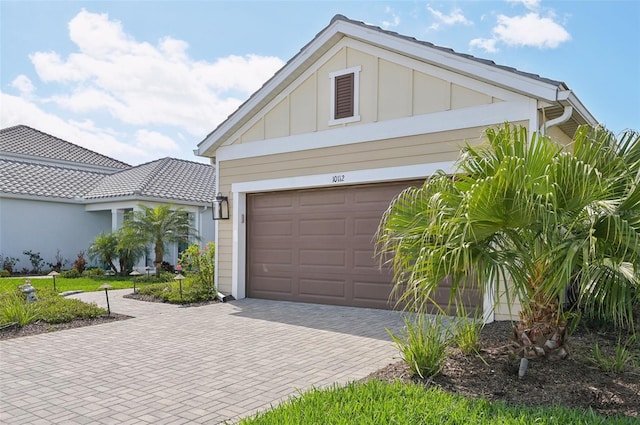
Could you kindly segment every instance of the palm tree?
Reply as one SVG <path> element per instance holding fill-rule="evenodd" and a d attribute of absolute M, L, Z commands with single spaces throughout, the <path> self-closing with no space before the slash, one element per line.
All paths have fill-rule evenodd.
<path fill-rule="evenodd" d="M 113 271 L 115 273 L 119 273 L 113 261 L 118 257 L 117 251 L 118 244 L 118 240 L 115 233 L 107 233 L 103 232 L 96 237 L 88 249 L 88 253 L 91 259 L 99 258 L 103 263 L 107 263 Z"/>
<path fill-rule="evenodd" d="M 618 138 L 602 128 L 579 127 L 571 146 L 564 146 L 544 136 L 536 135 L 529 141 L 526 129 L 505 124 L 502 128 L 486 130 L 487 145 L 476 147 L 466 145 L 457 163 L 457 171 L 454 177 L 441 172 L 428 179 L 422 187 L 407 189 L 394 199 L 383 217 L 378 232 L 378 253 L 393 265 L 396 292 L 409 308 L 424 312 L 427 302 L 442 280 L 449 277 L 452 281 L 452 299 L 459 295 L 473 276 L 504 295 L 509 305 L 515 300 L 521 301 L 522 311 L 514 332 L 524 357 L 566 357 L 563 345 L 570 307 L 560 303 L 568 287 L 573 286 L 579 305 L 591 314 L 610 319 L 619 325 L 633 324 L 632 307 L 640 295 L 640 138 L 637 132 L 627 131 Z"/>
<path fill-rule="evenodd" d="M 141 246 L 149 244 L 153 245 L 155 257 L 153 262 L 156 269 L 156 274 L 159 275 L 165 249 L 165 243 L 188 243 L 191 238 L 198 239 L 197 232 L 192 225 L 187 212 L 182 208 L 175 208 L 171 205 L 163 205 L 152 208 L 139 204 L 140 210 L 133 212 L 125 221 L 123 227 L 125 233 L 124 246 L 136 245 Z"/>

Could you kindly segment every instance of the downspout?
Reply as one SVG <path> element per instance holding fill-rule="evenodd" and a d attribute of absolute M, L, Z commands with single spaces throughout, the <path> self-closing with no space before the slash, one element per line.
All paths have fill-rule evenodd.
<path fill-rule="evenodd" d="M 547 129 L 564 123 L 568 121 L 571 117 L 573 112 L 573 106 L 565 106 L 564 111 L 562 115 L 556 118 L 546 122 L 541 126 L 540 131 L 541 135 L 546 135 Z"/>

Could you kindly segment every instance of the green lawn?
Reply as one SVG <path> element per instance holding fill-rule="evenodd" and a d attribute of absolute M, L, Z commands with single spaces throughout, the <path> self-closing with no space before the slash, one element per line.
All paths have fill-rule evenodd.
<path fill-rule="evenodd" d="M 499 424 L 503 425 L 600 424 L 637 424 L 637 418 L 606 418 L 595 414 L 594 412 L 556 407 L 534 408 L 509 406 L 501 402 L 492 403 L 483 399 L 471 399 L 449 393 L 433 388 L 426 390 L 418 384 L 389 383 L 375 380 L 364 383 L 352 383 L 344 387 L 332 387 L 320 390 L 314 389 L 254 417 L 242 420 L 240 425 L 303 425 L 307 424 L 320 425 L 326 424 L 337 425 L 416 425 L 420 424 L 455 425 L 473 424 L 482 425 Z"/>
<path fill-rule="evenodd" d="M 85 292 L 98 291 L 100 286 L 105 282 L 112 286 L 112 289 L 118 289 L 133 288 L 132 278 L 109 276 L 101 276 L 99 277 L 83 277 L 71 279 L 58 277 L 56 279 L 56 288 L 58 292 L 73 291 L 80 290 Z M 9 291 L 16 288 L 20 285 L 24 284 L 27 279 L 31 281 L 31 285 L 37 289 L 53 289 L 53 279 L 50 277 L 40 278 L 42 277 L 23 277 L 19 278 L 0 278 L 0 293 Z"/>

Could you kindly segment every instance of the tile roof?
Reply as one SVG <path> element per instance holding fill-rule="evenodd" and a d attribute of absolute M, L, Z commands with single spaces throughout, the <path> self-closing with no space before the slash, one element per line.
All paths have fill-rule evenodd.
<path fill-rule="evenodd" d="M 86 165 L 116 169 L 127 169 L 130 165 L 58 138 L 24 125 L 18 125 L 0 130 L 0 157 L 12 154 L 31 157 L 47 161 L 54 160 L 73 163 L 79 166 Z"/>
<path fill-rule="evenodd" d="M 198 203 L 210 203 L 216 195 L 215 166 L 172 158 L 164 158 L 133 167 L 121 162 L 25 126 L 20 125 L 0 130 L 0 194 L 8 194 L 46 198 L 93 201 L 121 198 L 145 199 L 154 198 L 170 202 L 179 201 Z"/>
<path fill-rule="evenodd" d="M 14 194 L 50 198 L 76 199 L 81 197 L 108 174 L 103 173 L 29 162 L 5 159 L 0 159 L 0 193 Z"/>
<path fill-rule="evenodd" d="M 215 168 L 210 165 L 172 158 L 163 158 L 125 170 L 107 176 L 85 195 L 85 199 L 91 200 L 127 196 L 136 196 L 200 202 L 212 202 L 216 193 Z"/>

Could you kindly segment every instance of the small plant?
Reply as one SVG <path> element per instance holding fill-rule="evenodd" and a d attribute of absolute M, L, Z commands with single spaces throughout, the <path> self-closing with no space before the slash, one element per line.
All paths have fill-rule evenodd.
<path fill-rule="evenodd" d="M 41 272 L 42 268 L 45 264 L 45 263 L 40 254 L 40 252 L 34 252 L 30 250 L 26 251 L 24 251 L 23 254 L 29 257 L 29 260 L 32 266 L 32 273 L 34 274 L 38 274 Z"/>
<path fill-rule="evenodd" d="M 12 274 L 14 272 L 14 268 L 16 264 L 20 261 L 16 258 L 12 257 L 5 257 L 1 255 L 0 256 L 0 265 L 3 270 L 7 270 L 8 271 Z"/>
<path fill-rule="evenodd" d="M 180 255 L 179 263 L 185 272 L 192 274 L 201 285 L 208 287 L 210 292 L 215 295 L 215 243 L 209 242 L 201 249 L 197 243 L 191 245 Z"/>
<path fill-rule="evenodd" d="M 77 259 L 74 261 L 73 265 L 73 269 L 77 270 L 80 275 L 83 273 L 86 267 L 86 260 L 84 257 L 85 253 L 84 251 L 80 251 L 77 255 Z"/>
<path fill-rule="evenodd" d="M 23 327 L 28 324 L 35 321 L 38 317 L 39 311 L 39 306 L 35 303 L 27 303 L 22 295 L 16 291 L 5 293 L 0 300 L 0 324 L 15 323 L 20 327 Z"/>
<path fill-rule="evenodd" d="M 602 371 L 607 372 L 622 373 L 629 367 L 633 367 L 635 362 L 632 348 L 636 340 L 636 336 L 634 333 L 623 345 L 621 338 L 619 337 L 613 355 L 602 350 L 597 342 L 592 345 L 592 356 L 587 360 L 592 364 L 596 366 Z"/>
<path fill-rule="evenodd" d="M 477 312 L 473 317 L 468 317 L 466 310 L 462 305 L 457 310 L 457 318 L 451 322 L 451 326 L 452 338 L 454 343 L 461 351 L 464 355 L 478 354 L 480 349 L 480 336 L 481 332 L 484 327 L 484 322 Z"/>
<path fill-rule="evenodd" d="M 2 269 L 4 270 L 0 270 L 0 277 L 10 277 L 11 275 L 11 274 L 8 270 Z"/>
<path fill-rule="evenodd" d="M 78 270 L 74 268 L 75 269 L 66 270 L 61 273 L 61 277 L 70 279 L 77 278 L 81 277 L 80 271 L 79 273 Z"/>
<path fill-rule="evenodd" d="M 423 314 L 416 314 L 414 321 L 404 318 L 406 334 L 398 336 L 387 330 L 393 341 L 400 352 L 402 358 L 407 364 L 412 374 L 417 375 L 424 379 L 437 375 L 442 370 L 446 356 L 446 350 L 450 343 L 451 336 L 445 322 L 445 316 L 441 315 L 437 315 L 432 317 L 427 320 Z"/>
<path fill-rule="evenodd" d="M 106 275 L 104 269 L 100 268 L 93 268 L 89 269 L 86 269 L 82 274 L 83 277 L 96 277 L 102 276 Z"/>
<path fill-rule="evenodd" d="M 55 259 L 55 263 L 47 263 L 47 264 L 53 271 L 60 272 L 65 266 L 68 261 L 65 259 L 63 257 L 60 249 L 57 249 L 56 252 Z"/>

